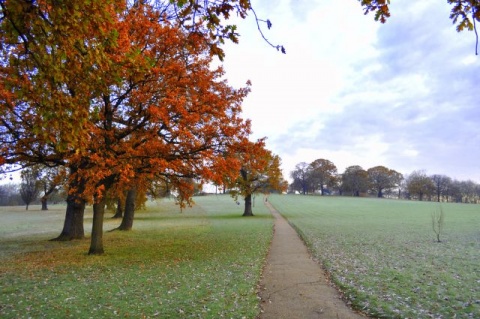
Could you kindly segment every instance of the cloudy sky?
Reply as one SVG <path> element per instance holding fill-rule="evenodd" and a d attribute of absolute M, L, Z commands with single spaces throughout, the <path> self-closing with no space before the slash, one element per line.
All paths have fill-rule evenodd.
<path fill-rule="evenodd" d="M 444 174 L 456 179 L 480 181 L 480 106 L 479 74 L 480 57 L 475 55 L 475 34 L 471 32 L 457 33 L 449 17 L 450 8 L 446 1 L 431 0 L 413 1 L 393 0 L 391 6 L 392 17 L 384 24 L 375 21 L 372 14 L 365 16 L 358 0 L 251 0 L 258 16 L 272 20 L 273 27 L 264 34 L 272 43 L 285 45 L 286 55 L 277 52 L 262 40 L 252 16 L 239 23 L 240 45 L 229 44 L 226 48 L 227 57 L 224 64 L 230 84 L 236 87 L 242 86 L 249 78 L 252 82 L 252 92 L 244 103 L 244 117 L 252 119 L 254 138 L 268 136 L 267 147 L 282 158 L 284 174 L 287 178 L 297 163 L 323 158 L 332 161 L 341 173 L 349 165 L 359 165 L 367 169 L 381 164 L 407 175 L 415 170 L 426 170 L 427 174 Z"/>

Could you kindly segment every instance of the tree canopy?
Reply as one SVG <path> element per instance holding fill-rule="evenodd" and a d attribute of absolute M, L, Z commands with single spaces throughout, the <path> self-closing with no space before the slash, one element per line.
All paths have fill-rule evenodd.
<path fill-rule="evenodd" d="M 241 164 L 240 173 L 237 178 L 231 179 L 228 185 L 231 191 L 232 196 L 236 197 L 241 196 L 245 199 L 245 207 L 243 216 L 253 216 L 252 205 L 252 196 L 256 193 L 260 193 L 267 194 L 273 191 L 283 192 L 287 190 L 288 184 L 283 178 L 281 168 L 280 170 L 281 161 L 279 156 L 274 154 L 265 147 L 265 139 L 260 139 L 255 142 L 246 141 L 239 146 L 240 151 L 237 155 Z"/>
<path fill-rule="evenodd" d="M 228 175 L 238 174 L 241 167 L 238 157 L 224 154 L 235 154 L 235 148 L 248 139 L 251 123 L 241 118 L 241 103 L 250 90 L 248 82 L 245 88 L 233 89 L 224 78 L 223 68 L 211 69 L 212 56 L 221 55 L 214 47 L 225 38 L 236 41 L 234 28 L 223 23 L 218 17 L 226 18 L 235 10 L 243 15 L 251 7 L 248 1 L 205 1 L 203 7 L 195 1 L 142 2 L 108 1 L 77 1 L 61 2 L 46 1 L 1 1 L 0 74 L 0 120 L 1 164 L 27 166 L 39 164 L 51 167 L 61 166 L 67 168 L 69 197 L 63 234 L 76 227 L 72 224 L 82 220 L 85 203 L 94 203 L 94 217 L 90 254 L 103 253 L 102 228 L 106 196 L 115 197 L 133 188 L 147 190 L 148 184 L 160 179 L 165 180 L 188 199 L 191 178 L 219 183 Z M 83 238 L 83 228 L 79 227 L 68 238 Z"/>

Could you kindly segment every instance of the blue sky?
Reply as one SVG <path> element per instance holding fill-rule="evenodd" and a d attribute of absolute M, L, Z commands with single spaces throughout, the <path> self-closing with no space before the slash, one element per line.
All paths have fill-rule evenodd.
<path fill-rule="evenodd" d="M 226 77 L 233 86 L 242 86 L 249 78 L 252 82 L 252 92 L 243 105 L 244 117 L 251 119 L 253 124 L 253 138 L 268 136 L 267 147 L 282 158 L 285 178 L 293 170 L 296 164 L 322 158 L 332 161 L 341 173 L 349 165 L 359 165 L 366 169 L 381 164 L 407 175 L 415 170 L 426 170 L 427 174 L 444 174 L 460 180 L 471 179 L 480 183 L 479 159 L 480 129 L 480 91 L 476 88 L 480 82 L 479 57 L 475 55 L 475 34 L 471 32 L 457 33 L 449 17 L 450 5 L 435 0 L 409 1 L 392 0 L 391 8 L 392 16 L 385 25 L 375 22 L 372 15 L 365 16 L 357 0 L 251 0 L 258 16 L 270 19 L 274 28 L 265 31 L 266 37 L 275 44 L 283 44 L 287 51 L 286 55 L 278 53 L 264 42 L 257 30 L 253 16 L 239 22 L 240 45 L 228 44 L 226 48 L 227 57 L 225 61 Z"/>

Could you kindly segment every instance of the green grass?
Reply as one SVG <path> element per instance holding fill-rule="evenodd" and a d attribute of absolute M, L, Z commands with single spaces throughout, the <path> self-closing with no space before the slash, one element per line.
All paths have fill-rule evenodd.
<path fill-rule="evenodd" d="M 49 212 L 41 212 L 33 206 L 29 212 L 0 208 L 0 247 L 0 318 L 113 318 L 117 317 L 148 318 L 255 318 L 259 312 L 257 286 L 272 236 L 272 218 L 263 204 L 254 208 L 255 218 L 241 218 L 242 206 L 237 206 L 229 196 L 208 196 L 195 198 L 196 206 L 181 211 L 168 199 L 158 203 L 150 203 L 146 212 L 137 213 L 133 232 L 108 232 L 104 234 L 106 254 L 102 256 L 87 256 L 89 240 L 60 243 L 47 241 L 60 233 L 63 223 L 64 207 L 51 207 Z M 107 219 L 105 223 L 105 230 L 116 228 L 119 222 Z M 86 212 L 85 230 L 90 231 L 91 213 Z"/>
<path fill-rule="evenodd" d="M 437 203 L 358 198 L 289 195 L 285 196 L 271 196 L 270 201 L 297 229 L 312 251 L 353 306 L 374 317 L 387 318 L 480 318 L 480 205 L 441 203 L 445 214 L 445 224 L 440 243 L 436 243 L 436 236 L 432 229 L 431 213 L 439 208 Z"/>

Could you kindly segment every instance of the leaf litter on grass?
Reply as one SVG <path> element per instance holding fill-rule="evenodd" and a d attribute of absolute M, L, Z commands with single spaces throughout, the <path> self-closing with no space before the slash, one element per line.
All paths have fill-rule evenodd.
<path fill-rule="evenodd" d="M 256 290 L 262 267 L 272 235 L 272 222 L 267 210 L 260 207 L 256 212 L 260 217 L 256 219 L 234 218 L 223 218 L 222 216 L 241 216 L 241 212 L 228 196 L 218 199 L 208 198 L 198 200 L 199 206 L 184 211 L 181 219 L 177 210 L 162 210 L 159 216 L 154 207 L 145 213 L 137 214 L 141 217 L 132 232 L 113 232 L 104 234 L 106 255 L 97 257 L 87 256 L 88 240 L 80 241 L 70 247 L 45 247 L 37 252 L 28 252 L 10 257 L 8 264 L 1 263 L 0 286 L 0 318 L 53 317 L 78 318 L 105 317 L 216 318 L 255 318 L 259 311 Z"/>
<path fill-rule="evenodd" d="M 300 196 L 271 196 L 270 201 L 298 230 L 314 254 L 322 263 L 338 286 L 355 307 L 374 317 L 391 318 L 480 318 L 480 270 L 478 262 L 480 258 L 480 243 L 474 239 L 479 237 L 480 216 L 475 205 L 446 205 L 445 210 L 449 213 L 445 223 L 444 241 L 436 244 L 431 228 L 430 211 L 437 203 L 424 203 L 405 201 L 335 197 Z"/>

